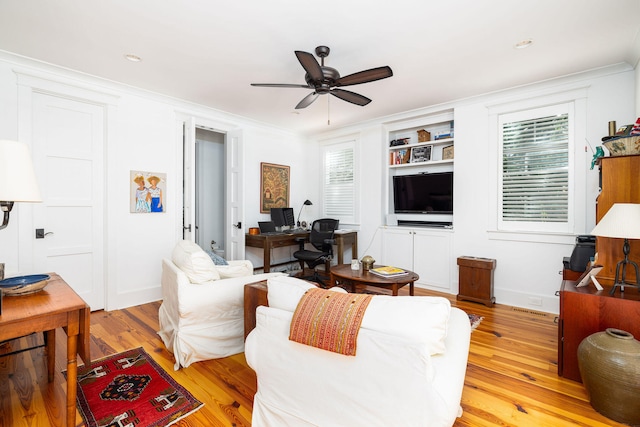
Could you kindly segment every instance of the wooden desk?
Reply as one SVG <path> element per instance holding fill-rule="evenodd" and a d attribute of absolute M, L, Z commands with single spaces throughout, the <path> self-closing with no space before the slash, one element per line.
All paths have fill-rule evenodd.
<path fill-rule="evenodd" d="M 578 364 L 577 349 L 582 340 L 593 333 L 603 331 L 607 328 L 616 328 L 632 333 L 637 340 L 640 336 L 640 293 L 634 286 L 627 286 L 622 296 L 618 290 L 614 296 L 608 295 L 612 285 L 603 283 L 604 291 L 597 291 L 592 283 L 584 287 L 576 287 L 577 281 L 564 280 L 559 293 L 560 299 L 560 311 L 558 321 L 558 375 L 576 381 L 581 381 L 581 377 Z"/>
<path fill-rule="evenodd" d="M 295 239 L 303 237 L 308 241 L 310 231 L 305 233 L 287 234 L 257 235 L 245 234 L 245 246 L 250 247 L 263 248 L 263 270 L 265 273 L 270 272 L 271 262 L 271 249 L 276 248 L 290 246 L 299 246 Z M 340 231 L 335 233 L 334 237 L 336 241 L 338 257 L 338 264 L 344 264 L 344 253 L 345 245 L 351 244 L 352 258 L 357 258 L 357 231 Z"/>
<path fill-rule="evenodd" d="M 419 275 L 411 271 L 407 270 L 407 274 L 390 277 L 382 277 L 368 271 L 363 271 L 362 267 L 357 271 L 353 271 L 350 264 L 344 264 L 335 266 L 331 268 L 330 283 L 329 287 L 335 286 L 340 284 L 350 286 L 352 292 L 357 292 L 357 285 L 368 286 L 391 289 L 393 296 L 397 296 L 399 289 L 408 284 L 410 288 L 409 292 L 412 297 L 414 294 L 414 282 L 419 279 Z"/>
<path fill-rule="evenodd" d="M 55 333 L 57 328 L 63 327 L 67 335 L 67 399 L 66 404 L 67 426 L 74 427 L 76 418 L 77 368 L 77 353 L 81 356 L 85 364 L 90 364 L 89 344 L 90 308 L 69 286 L 60 276 L 54 273 L 50 273 L 51 278 L 48 284 L 42 291 L 32 294 L 20 296 L 4 296 L 3 301 L 2 314 L 0 314 L 0 341 L 13 339 L 37 332 L 44 332 L 46 336 L 47 370 L 49 383 L 53 381 L 55 365 Z"/>

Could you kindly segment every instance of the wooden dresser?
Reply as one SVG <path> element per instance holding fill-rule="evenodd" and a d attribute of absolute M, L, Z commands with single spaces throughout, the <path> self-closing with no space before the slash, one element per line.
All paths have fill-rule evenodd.
<path fill-rule="evenodd" d="M 581 382 L 577 356 L 577 350 L 581 340 L 594 333 L 603 331 L 607 328 L 617 328 L 633 334 L 636 339 L 640 339 L 640 292 L 635 288 L 628 286 L 622 296 L 619 289 L 614 296 L 609 296 L 611 285 L 603 284 L 604 290 L 598 292 L 592 283 L 584 287 L 576 287 L 577 281 L 563 280 L 560 292 L 560 309 L 558 329 L 558 375 L 573 380 Z"/>
<path fill-rule="evenodd" d="M 604 157 L 600 159 L 600 169 L 601 191 L 597 199 L 596 208 L 596 224 L 602 219 L 614 203 L 640 203 L 640 154 L 630 156 Z M 604 266 L 597 277 L 602 282 L 614 281 L 616 264 L 624 258 L 623 249 L 623 239 L 615 239 L 598 237 L 596 241 L 596 251 L 598 255 L 597 264 Z M 629 259 L 640 264 L 640 240 L 630 240 L 630 250 Z M 627 268 L 627 282 L 633 283 L 636 279 L 634 268 Z"/>

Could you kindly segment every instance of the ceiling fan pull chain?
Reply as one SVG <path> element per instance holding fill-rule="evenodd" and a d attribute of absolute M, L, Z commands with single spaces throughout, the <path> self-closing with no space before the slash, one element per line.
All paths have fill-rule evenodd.
<path fill-rule="evenodd" d="M 330 97 L 327 97 L 328 103 L 327 102 L 328 116 L 327 125 L 330 126 Z"/>

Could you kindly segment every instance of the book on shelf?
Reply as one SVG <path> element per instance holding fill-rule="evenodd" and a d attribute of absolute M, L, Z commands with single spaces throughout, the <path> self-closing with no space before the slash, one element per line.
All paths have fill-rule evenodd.
<path fill-rule="evenodd" d="M 381 267 L 377 267 L 370 270 L 371 273 L 384 277 L 389 277 L 403 275 L 408 273 L 403 269 L 391 266 L 383 266 Z"/>

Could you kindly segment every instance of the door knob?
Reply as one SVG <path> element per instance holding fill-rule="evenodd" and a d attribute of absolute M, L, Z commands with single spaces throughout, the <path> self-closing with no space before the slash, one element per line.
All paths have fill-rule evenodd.
<path fill-rule="evenodd" d="M 55 234 L 52 232 L 47 232 L 45 233 L 44 229 L 40 228 L 35 230 L 35 238 L 38 239 L 42 239 L 46 237 L 48 235 Z"/>

